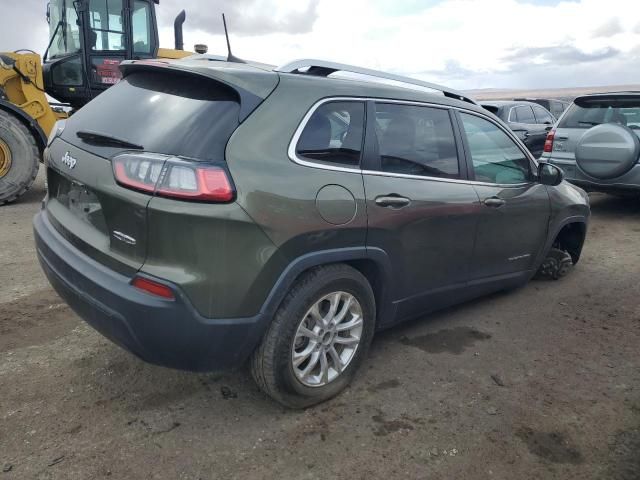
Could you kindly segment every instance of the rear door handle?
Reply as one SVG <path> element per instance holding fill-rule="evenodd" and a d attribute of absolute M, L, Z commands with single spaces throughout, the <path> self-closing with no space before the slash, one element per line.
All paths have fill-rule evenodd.
<path fill-rule="evenodd" d="M 375 199 L 376 204 L 382 207 L 397 208 L 402 208 L 409 205 L 411 201 L 409 198 L 393 195 L 389 195 L 387 196 L 380 196 Z"/>
<path fill-rule="evenodd" d="M 497 197 L 491 197 L 484 200 L 484 205 L 489 207 L 498 208 L 502 206 L 506 203 L 506 201 Z"/>

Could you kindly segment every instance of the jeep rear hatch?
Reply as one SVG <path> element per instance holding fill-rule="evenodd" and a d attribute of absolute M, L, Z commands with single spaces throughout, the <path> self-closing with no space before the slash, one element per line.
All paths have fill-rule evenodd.
<path fill-rule="evenodd" d="M 227 202 L 233 199 L 233 187 L 225 165 L 225 149 L 228 139 L 241 122 L 243 97 L 250 104 L 247 108 L 255 109 L 261 99 L 241 87 L 237 89 L 200 72 L 152 65 L 134 64 L 124 68 L 125 78 L 72 116 L 58 139 L 51 144 L 47 155 L 49 191 L 47 210 L 49 218 L 58 231 L 78 248 L 99 262 L 125 274 L 132 274 L 143 265 L 147 251 L 147 205 L 155 195 L 176 198 L 183 201 Z"/>

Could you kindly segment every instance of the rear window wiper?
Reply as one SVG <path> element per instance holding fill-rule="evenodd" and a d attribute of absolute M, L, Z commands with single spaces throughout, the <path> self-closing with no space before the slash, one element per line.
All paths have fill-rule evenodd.
<path fill-rule="evenodd" d="M 85 130 L 76 132 L 76 136 L 89 143 L 102 146 L 109 146 L 126 148 L 131 149 L 144 150 L 143 146 L 109 135 L 90 131 L 83 131 Z"/>

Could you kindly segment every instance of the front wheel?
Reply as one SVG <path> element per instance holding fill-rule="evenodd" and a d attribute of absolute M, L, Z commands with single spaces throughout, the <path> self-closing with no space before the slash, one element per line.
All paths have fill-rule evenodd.
<path fill-rule="evenodd" d="M 552 247 L 547 256 L 539 268 L 537 275 L 538 278 L 557 280 L 567 275 L 573 265 L 573 261 L 571 255 L 563 249 Z"/>
<path fill-rule="evenodd" d="M 26 127 L 13 115 L 0 109 L 0 205 L 14 201 L 28 190 L 35 180 L 39 167 L 40 153 L 35 139 Z"/>
<path fill-rule="evenodd" d="M 339 264 L 316 268 L 304 274 L 296 283 L 279 308 L 262 342 L 253 355 L 251 363 L 252 375 L 261 389 L 275 400 L 288 407 L 302 408 L 325 401 L 341 392 L 350 382 L 366 356 L 375 329 L 375 300 L 370 284 L 360 272 L 346 265 Z"/>

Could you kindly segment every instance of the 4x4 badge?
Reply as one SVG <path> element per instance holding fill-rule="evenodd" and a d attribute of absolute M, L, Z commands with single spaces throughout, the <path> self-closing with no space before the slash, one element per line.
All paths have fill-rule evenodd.
<path fill-rule="evenodd" d="M 67 166 L 71 169 L 72 169 L 76 166 L 77 162 L 77 160 L 67 151 L 63 157 L 62 156 L 61 162 Z"/>

